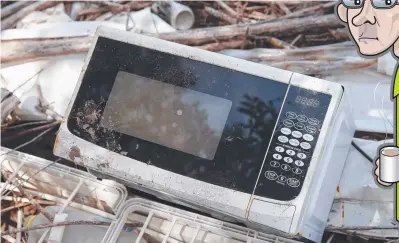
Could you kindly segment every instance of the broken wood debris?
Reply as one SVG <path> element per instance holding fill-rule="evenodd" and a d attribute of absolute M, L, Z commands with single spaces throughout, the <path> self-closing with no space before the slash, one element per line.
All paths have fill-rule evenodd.
<path fill-rule="evenodd" d="M 17 12 L 12 14 L 12 12 L 10 12 L 18 9 L 18 8 L 13 9 L 8 11 L 7 14 L 9 14 L 9 17 L 2 19 L 1 24 L 1 29 L 2 31 L 9 28 L 14 27 L 18 20 L 19 20 L 31 13 L 35 11 L 45 10 L 46 9 L 54 6 L 58 4 L 58 2 L 54 1 L 45 1 L 43 2 L 39 1 L 41 2 L 36 2 L 32 4 L 26 6 L 21 9 Z M 8 5 L 11 6 L 13 5 Z"/>

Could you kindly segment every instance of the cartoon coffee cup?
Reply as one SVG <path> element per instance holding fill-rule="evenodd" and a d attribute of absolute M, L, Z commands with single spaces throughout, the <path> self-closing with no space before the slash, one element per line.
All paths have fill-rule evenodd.
<path fill-rule="evenodd" d="M 391 184 L 391 183 L 395 183 L 399 181 L 399 148 L 397 147 L 389 146 L 381 149 L 380 152 L 379 160 L 376 162 L 377 164 L 376 174 L 379 180 L 380 181 L 384 182 L 383 184 L 387 186 Z"/>

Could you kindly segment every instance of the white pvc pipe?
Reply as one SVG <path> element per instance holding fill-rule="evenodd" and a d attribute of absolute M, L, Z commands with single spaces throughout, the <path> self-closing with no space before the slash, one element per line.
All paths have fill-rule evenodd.
<path fill-rule="evenodd" d="M 173 1 L 160 1 L 154 4 L 153 10 L 163 19 L 176 29 L 181 30 L 186 30 L 190 29 L 194 25 L 195 17 L 193 12 L 190 7 L 184 5 Z"/>

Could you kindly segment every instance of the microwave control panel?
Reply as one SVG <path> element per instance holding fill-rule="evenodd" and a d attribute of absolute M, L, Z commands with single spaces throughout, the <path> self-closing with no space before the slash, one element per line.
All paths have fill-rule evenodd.
<path fill-rule="evenodd" d="M 330 95 L 301 88 L 291 85 L 281 111 L 277 126 L 264 161 L 260 177 L 256 186 L 254 194 L 258 196 L 285 201 L 291 200 L 298 196 L 301 190 L 315 147 L 317 143 L 324 119 L 330 103 L 331 97 Z"/>

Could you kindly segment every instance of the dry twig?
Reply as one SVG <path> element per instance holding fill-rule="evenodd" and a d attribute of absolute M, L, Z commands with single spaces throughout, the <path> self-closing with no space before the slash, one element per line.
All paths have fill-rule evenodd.
<path fill-rule="evenodd" d="M 131 2 L 124 4 L 119 4 L 115 5 L 115 3 L 110 5 L 104 4 L 107 5 L 102 7 L 96 8 L 91 8 L 82 10 L 78 15 L 80 17 L 84 15 L 101 14 L 110 11 L 110 10 L 115 14 L 125 11 L 138 10 L 151 6 L 154 3 L 152 2 L 131 1 Z"/>
<path fill-rule="evenodd" d="M 105 1 L 99 1 L 101 2 L 96 1 L 95 3 L 105 6 L 114 14 L 119 13 L 124 11 L 135 10 L 141 9 L 152 5 L 154 3 L 152 2 L 132 1 L 125 4 L 121 4 L 113 2 Z"/>
<path fill-rule="evenodd" d="M 6 208 L 1 209 L 1 214 L 3 214 L 16 208 L 24 207 L 30 205 L 32 205 L 31 204 L 29 200 L 30 199 L 24 198 L 17 197 L 15 201 L 18 202 L 14 205 L 10 206 Z M 40 200 L 36 200 L 39 204 L 50 205 L 54 205 L 58 204 L 56 202 Z M 3 201 L 5 197 L 2 197 L 2 199 Z"/>
<path fill-rule="evenodd" d="M 39 134 L 29 141 L 20 145 L 13 149 L 9 151 L 2 154 L 0 155 L 2 156 L 10 153 L 17 150 L 34 142 L 40 138 L 45 134 L 47 133 L 55 127 L 52 127 L 48 129 Z"/>
<path fill-rule="evenodd" d="M 4 142 L 9 141 L 13 139 L 18 138 L 22 136 L 26 135 L 33 132 L 40 131 L 45 129 L 52 128 L 61 123 L 61 121 L 55 121 L 48 124 L 47 124 L 32 128 L 19 133 L 13 136 L 4 138 L 3 139 Z"/>
<path fill-rule="evenodd" d="M 300 73 L 307 75 L 318 75 L 330 72 L 339 70 L 344 71 L 348 71 L 360 69 L 370 67 L 376 64 L 377 62 L 376 60 L 350 61 L 342 60 L 334 61 L 328 60 L 326 61 L 291 61 L 269 62 L 262 62 L 265 64 L 278 68 Z"/>
<path fill-rule="evenodd" d="M 303 36 L 303 34 L 301 34 L 297 36 L 290 44 L 293 46 L 294 46 L 296 42 L 300 40 Z"/>
<path fill-rule="evenodd" d="M 235 37 L 244 36 L 247 30 L 249 34 L 256 35 L 266 33 L 270 36 L 277 37 L 289 36 L 296 35 L 310 31 L 328 29 L 335 29 L 343 26 L 342 24 L 333 13 L 329 15 L 321 16 L 313 16 L 302 18 L 271 22 L 248 23 L 244 24 L 198 29 L 178 32 L 164 33 L 155 36 L 161 39 L 167 40 L 189 45 L 200 45 L 207 42 L 212 42 L 215 38 L 219 40 L 228 39 Z"/>
<path fill-rule="evenodd" d="M 9 126 L 7 125 L 3 125 L 2 128 L 7 128 L 5 129 L 10 130 L 23 127 L 33 125 L 38 125 L 47 124 L 51 122 L 52 121 L 35 121 L 33 122 L 29 122 L 21 124 Z"/>
<path fill-rule="evenodd" d="M 227 14 L 234 18 L 237 18 L 238 17 L 238 13 L 233 10 L 232 8 L 222 1 L 216 1 L 217 4 L 223 9 L 227 12 Z"/>
<path fill-rule="evenodd" d="M 292 13 L 289 8 L 284 4 L 286 3 L 281 2 L 277 2 L 277 6 L 278 5 L 280 9 L 284 11 L 286 15 L 288 15 Z"/>
<path fill-rule="evenodd" d="M 207 44 L 200 46 L 195 46 L 198 47 L 198 48 L 210 51 L 220 51 L 225 49 L 229 49 L 236 48 L 242 46 L 245 42 L 245 40 L 233 40 L 231 41 L 219 42 L 208 44 Z"/>
<path fill-rule="evenodd" d="M 8 207 L 6 208 L 1 209 L 1 215 L 14 209 L 27 206 L 31 204 L 29 203 L 24 202 L 22 203 L 16 204 Z"/>
<path fill-rule="evenodd" d="M 231 17 L 228 15 L 213 8 L 209 7 L 205 7 L 205 11 L 209 14 L 213 16 L 223 20 L 231 24 L 236 24 L 237 22 L 237 20 L 235 18 Z"/>
<path fill-rule="evenodd" d="M 294 46 L 291 44 L 281 40 L 277 38 L 266 36 L 255 36 L 254 39 L 258 39 L 266 41 L 267 43 L 276 48 L 281 49 L 294 49 Z"/>
<path fill-rule="evenodd" d="M 57 5 L 60 2 L 54 1 L 39 1 L 41 2 L 36 2 L 23 8 L 16 13 L 11 15 L 7 18 L 1 21 L 1 30 L 4 30 L 13 27 L 17 22 L 19 20 L 26 16 L 32 12 L 36 11 L 40 11 Z"/>
<path fill-rule="evenodd" d="M 32 204 L 36 207 L 39 212 L 51 222 L 53 222 L 54 218 L 51 214 L 40 205 L 30 194 L 26 194 L 22 188 L 22 186 L 17 186 L 21 194 L 29 199 L 31 203 Z M 17 177 L 18 179 L 18 176 Z"/>
<path fill-rule="evenodd" d="M 246 16 L 248 17 L 255 20 L 268 21 L 275 20 L 277 17 L 273 15 L 269 15 L 254 11 L 252 12 L 248 15 Z"/>
<path fill-rule="evenodd" d="M 53 161 L 47 165 L 37 171 L 31 176 L 27 178 L 18 184 L 17 185 L 13 185 L 14 187 L 9 189 L 8 188 L 9 192 L 2 196 L 4 197 L 8 196 L 11 192 L 13 192 L 15 188 L 17 188 L 25 183 L 29 182 L 30 179 L 33 178 L 42 171 L 54 164 L 60 161 L 62 159 L 60 158 Z M 27 170 L 19 177 L 21 178 L 29 171 Z M 9 151 L 12 152 L 13 150 Z"/>
<path fill-rule="evenodd" d="M 11 92 L 10 92 L 4 88 L 1 88 L 1 110 L 0 115 L 1 113 L 1 118 L 0 123 L 6 122 L 8 117 L 17 107 L 20 103 L 20 100 Z M 8 125 L 8 123 L 7 123 L 3 125 Z"/>
<path fill-rule="evenodd" d="M 341 27 L 341 23 L 334 14 L 322 16 L 314 16 L 267 23 L 263 22 L 224 26 L 199 29 L 159 34 L 148 34 L 158 38 L 183 44 L 197 46 L 215 41 L 215 39 L 219 41 L 228 40 L 237 37 L 244 37 L 247 33 L 250 35 L 258 35 L 266 33 L 271 37 L 281 38 L 287 36 L 302 34 L 310 31 L 328 29 L 335 29 Z M 1 63 L 8 63 L 22 61 L 26 61 L 30 59 L 36 59 L 42 57 L 78 53 L 84 53 L 88 51 L 92 41 L 92 37 L 76 37 L 72 38 L 58 38 L 41 40 L 39 39 L 2 41 L 1 45 L 2 49 L 1 58 Z"/>
<path fill-rule="evenodd" d="M 284 19 L 295 18 L 304 16 L 308 13 L 314 13 L 324 9 L 332 7 L 336 5 L 338 3 L 334 2 L 330 2 L 325 4 L 302 9 L 292 13 L 286 15 L 278 18 L 280 20 Z"/>
<path fill-rule="evenodd" d="M 23 61 L 25 62 L 31 59 L 36 59 L 42 57 L 61 55 L 74 54 L 79 53 L 83 53 L 87 52 L 90 46 L 92 41 L 92 37 L 73 37 L 69 38 L 40 39 L 20 40 L 1 41 L 1 63 L 9 63 Z"/>
<path fill-rule="evenodd" d="M 13 14 L 23 8 L 33 3 L 34 2 L 26 1 L 20 1 L 16 2 L 4 7 L 5 8 L 1 8 L 1 19 L 3 19 Z"/>

